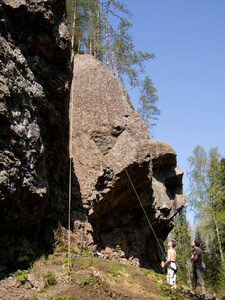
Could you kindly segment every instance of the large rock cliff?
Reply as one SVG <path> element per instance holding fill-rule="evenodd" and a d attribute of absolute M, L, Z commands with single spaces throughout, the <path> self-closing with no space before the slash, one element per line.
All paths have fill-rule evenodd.
<path fill-rule="evenodd" d="M 130 102 L 128 94 L 123 85 L 115 76 L 110 68 L 90 55 L 76 55 L 74 62 L 74 75 L 72 87 L 72 107 L 73 111 L 71 120 L 72 138 L 72 151 L 73 165 L 76 176 L 73 183 L 73 198 L 81 200 L 75 204 L 80 204 L 80 213 L 77 207 L 73 214 L 74 230 L 82 243 L 80 246 L 95 244 L 98 251 L 103 250 L 113 259 L 160 270 L 159 263 L 162 257 L 163 242 L 172 228 L 174 215 L 182 208 L 185 202 L 185 197 L 182 187 L 182 172 L 177 165 L 175 152 L 167 143 L 149 139 L 148 129 Z M 142 204 L 148 217 L 143 213 Z M 155 233 L 151 230 L 151 224 Z"/>
<path fill-rule="evenodd" d="M 63 201 L 69 197 L 64 196 L 67 187 L 63 183 L 67 173 L 68 157 L 68 131 L 69 125 L 68 118 L 70 85 L 72 70 L 70 63 L 70 42 L 65 23 L 65 0 L 42 1 L 8 0 L 0 0 L 0 26 L 1 30 L 0 43 L 0 124 L 1 128 L 0 137 L 0 244 L 1 264 L 0 271 L 13 264 L 21 267 L 28 261 L 33 259 L 35 249 L 43 247 L 38 239 L 38 235 L 42 226 L 46 235 L 50 230 L 49 239 L 53 236 L 53 230 L 60 219 L 60 210 L 65 206 Z"/>
<path fill-rule="evenodd" d="M 68 205 L 69 161 L 69 103 L 72 74 L 70 59 L 70 44 L 65 22 L 65 0 L 0 0 L 0 24 L 1 28 L 0 45 L 0 200 L 0 273 L 10 266 L 24 267 L 34 259 L 36 251 L 48 247 L 50 252 L 57 243 L 66 243 L 69 206 L 71 210 L 71 242 L 77 251 L 89 247 L 94 251 L 103 250 L 114 260 L 160 270 L 159 264 L 162 254 L 160 247 L 172 228 L 174 215 L 183 207 L 185 200 L 182 184 L 182 172 L 177 165 L 175 152 L 167 143 L 149 139 L 148 130 L 138 114 L 133 108 L 123 84 L 116 78 L 112 70 L 90 55 L 77 55 L 74 60 L 70 110 L 72 116 L 70 120 L 72 169 L 72 191 L 71 206 Z M 148 220 L 151 221 L 157 240 L 154 235 Z"/>

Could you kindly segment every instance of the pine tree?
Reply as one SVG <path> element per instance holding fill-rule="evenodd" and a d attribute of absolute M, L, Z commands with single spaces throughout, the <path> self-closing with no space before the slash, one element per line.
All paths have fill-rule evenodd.
<path fill-rule="evenodd" d="M 107 66 L 110 65 L 120 79 L 127 78 L 132 86 L 137 86 L 139 83 L 139 76 L 140 72 L 144 72 L 144 62 L 156 56 L 152 53 L 144 52 L 135 49 L 135 47 L 132 41 L 133 39 L 128 32 L 128 31 L 132 24 L 117 14 L 116 11 L 130 15 L 129 11 L 119 1 L 113 0 L 102 1 L 98 0 L 67 0 L 68 27 L 71 37 L 72 46 L 75 53 L 88 53 L 93 55 L 103 61 L 105 56 Z M 109 12 L 113 16 L 119 18 L 120 21 L 116 31 L 110 24 L 108 18 Z M 110 10 L 111 6 L 116 10 Z M 103 35 L 105 35 L 105 40 L 103 39 Z"/>
<path fill-rule="evenodd" d="M 137 111 L 140 115 L 145 123 L 149 130 L 153 128 L 153 126 L 157 126 L 156 125 L 153 121 L 158 120 L 157 115 L 160 115 L 160 110 L 155 106 L 157 100 L 158 102 L 158 97 L 156 94 L 157 90 L 154 86 L 151 79 L 147 76 L 146 76 L 144 81 L 142 83 L 141 96 L 139 100 L 139 104 L 140 106 Z M 152 132 L 151 131 L 150 138 L 154 136 Z"/>
<path fill-rule="evenodd" d="M 112 0 L 107 0 L 107 2 L 105 4 L 105 40 L 106 58 L 106 65 L 109 66 L 109 53 L 110 49 L 109 40 L 109 34 L 113 32 L 112 30 L 112 26 L 110 24 L 108 20 L 109 12 L 112 15 L 117 17 L 120 18 L 120 17 L 115 11 L 110 9 L 111 6 L 117 10 L 126 14 L 130 15 L 130 12 L 126 9 L 125 8 L 123 4 L 118 1 Z M 112 37 L 112 34 L 111 35 Z"/>
<path fill-rule="evenodd" d="M 179 266 L 177 274 L 178 280 L 180 280 L 185 284 L 189 286 L 190 286 L 191 280 L 191 265 L 190 258 L 192 253 L 191 252 L 191 237 L 189 225 L 186 216 L 186 208 L 182 208 L 184 209 L 176 215 L 175 220 L 175 224 L 173 229 L 171 233 L 171 237 L 175 240 L 177 245 L 176 247 L 177 257 L 176 261 L 178 262 Z"/>

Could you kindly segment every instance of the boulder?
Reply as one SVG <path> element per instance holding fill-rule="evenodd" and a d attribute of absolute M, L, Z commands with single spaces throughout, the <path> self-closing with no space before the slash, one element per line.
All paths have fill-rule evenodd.
<path fill-rule="evenodd" d="M 182 187 L 182 172 L 177 165 L 175 152 L 168 144 L 154 140 L 150 140 L 148 130 L 138 113 L 134 109 L 130 101 L 129 96 L 122 83 L 116 77 L 112 70 L 91 55 L 76 55 L 74 59 L 74 69 L 71 96 L 71 155 L 75 174 L 72 185 L 72 198 L 74 202 L 74 210 L 72 215 L 75 231 L 75 236 L 82 235 L 84 231 L 84 223 L 89 223 L 89 240 L 87 234 L 83 235 L 83 243 L 100 251 L 105 249 L 114 260 L 160 270 L 159 263 L 162 257 L 163 242 L 173 227 L 173 218 L 178 211 L 182 209 L 185 202 L 185 197 Z M 79 208 L 80 213 L 79 220 L 76 212 Z M 151 224 L 157 236 L 157 240 L 152 230 Z M 83 224 L 79 229 L 77 224 Z"/>

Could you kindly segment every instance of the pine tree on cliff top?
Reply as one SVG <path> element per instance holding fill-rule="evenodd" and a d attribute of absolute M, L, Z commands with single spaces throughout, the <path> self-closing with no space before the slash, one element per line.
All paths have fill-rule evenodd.
<path fill-rule="evenodd" d="M 144 82 L 143 80 L 141 84 L 142 88 L 141 91 L 141 96 L 139 100 L 139 104 L 140 106 L 138 109 L 138 111 L 143 120 L 150 131 L 150 137 L 154 137 L 152 130 L 155 125 L 156 127 L 156 123 L 154 121 L 158 120 L 157 116 L 161 113 L 159 109 L 157 108 L 156 103 L 158 101 L 158 97 L 156 94 L 157 90 L 154 86 L 151 79 L 147 76 L 146 76 Z"/>

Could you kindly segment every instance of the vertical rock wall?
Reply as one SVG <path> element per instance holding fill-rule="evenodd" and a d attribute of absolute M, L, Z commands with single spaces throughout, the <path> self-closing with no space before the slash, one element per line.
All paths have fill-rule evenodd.
<path fill-rule="evenodd" d="M 60 222 L 61 234 L 66 233 L 68 214 L 68 185 L 69 97 L 72 71 L 70 61 L 70 45 L 65 23 L 65 0 L 0 0 L 0 127 L 0 257 L 0 273 L 12 266 L 23 268 L 35 257 L 35 251 L 47 246 L 53 247 L 55 240 L 54 232 Z M 72 105 L 73 109 L 71 118 L 73 167 L 71 212 L 72 226 L 72 241 L 78 251 L 90 246 L 94 250 L 104 250 L 113 259 L 118 261 L 160 270 L 159 265 L 162 255 L 149 225 L 128 178 L 128 173 L 147 213 L 161 245 L 172 228 L 174 215 L 182 208 L 185 202 L 185 197 L 182 187 L 182 172 L 177 165 L 175 152 L 168 144 L 149 139 L 148 130 L 138 114 L 133 108 L 126 90 L 110 69 L 90 55 L 76 55 L 73 72 Z"/>
<path fill-rule="evenodd" d="M 44 238 L 38 239 L 38 235 L 42 226 L 43 233 L 51 232 L 58 220 L 62 219 L 60 210 L 65 207 L 68 198 L 65 194 L 65 178 L 68 161 L 68 127 L 69 93 L 71 76 L 70 55 L 70 44 L 65 22 L 65 0 L 28 0 L 1 0 L 0 5 L 0 26 L 1 30 L 0 43 L 0 177 L 0 250 L 1 257 L 0 271 L 11 265 L 23 265 L 34 257 L 35 248 L 40 249 Z M 52 236 L 48 235 L 49 242 Z"/>
<path fill-rule="evenodd" d="M 76 176 L 73 183 L 73 193 L 74 209 L 73 213 L 74 229 L 76 245 L 82 247 L 94 245 L 98 251 L 103 250 L 113 259 L 123 262 L 152 268 L 160 272 L 160 262 L 162 254 L 159 244 L 163 247 L 163 243 L 173 226 L 173 217 L 183 206 L 185 202 L 185 197 L 182 187 L 182 172 L 177 165 L 175 151 L 166 143 L 149 139 L 148 129 L 130 102 L 128 94 L 123 85 L 115 76 L 110 68 L 90 55 L 76 55 L 74 63 L 74 73 L 72 94 L 73 106 L 73 117 L 71 123 L 72 133 L 72 150 L 73 164 Z M 126 173 L 128 173 L 157 236 L 158 240 L 156 240 L 151 228 Z"/>

